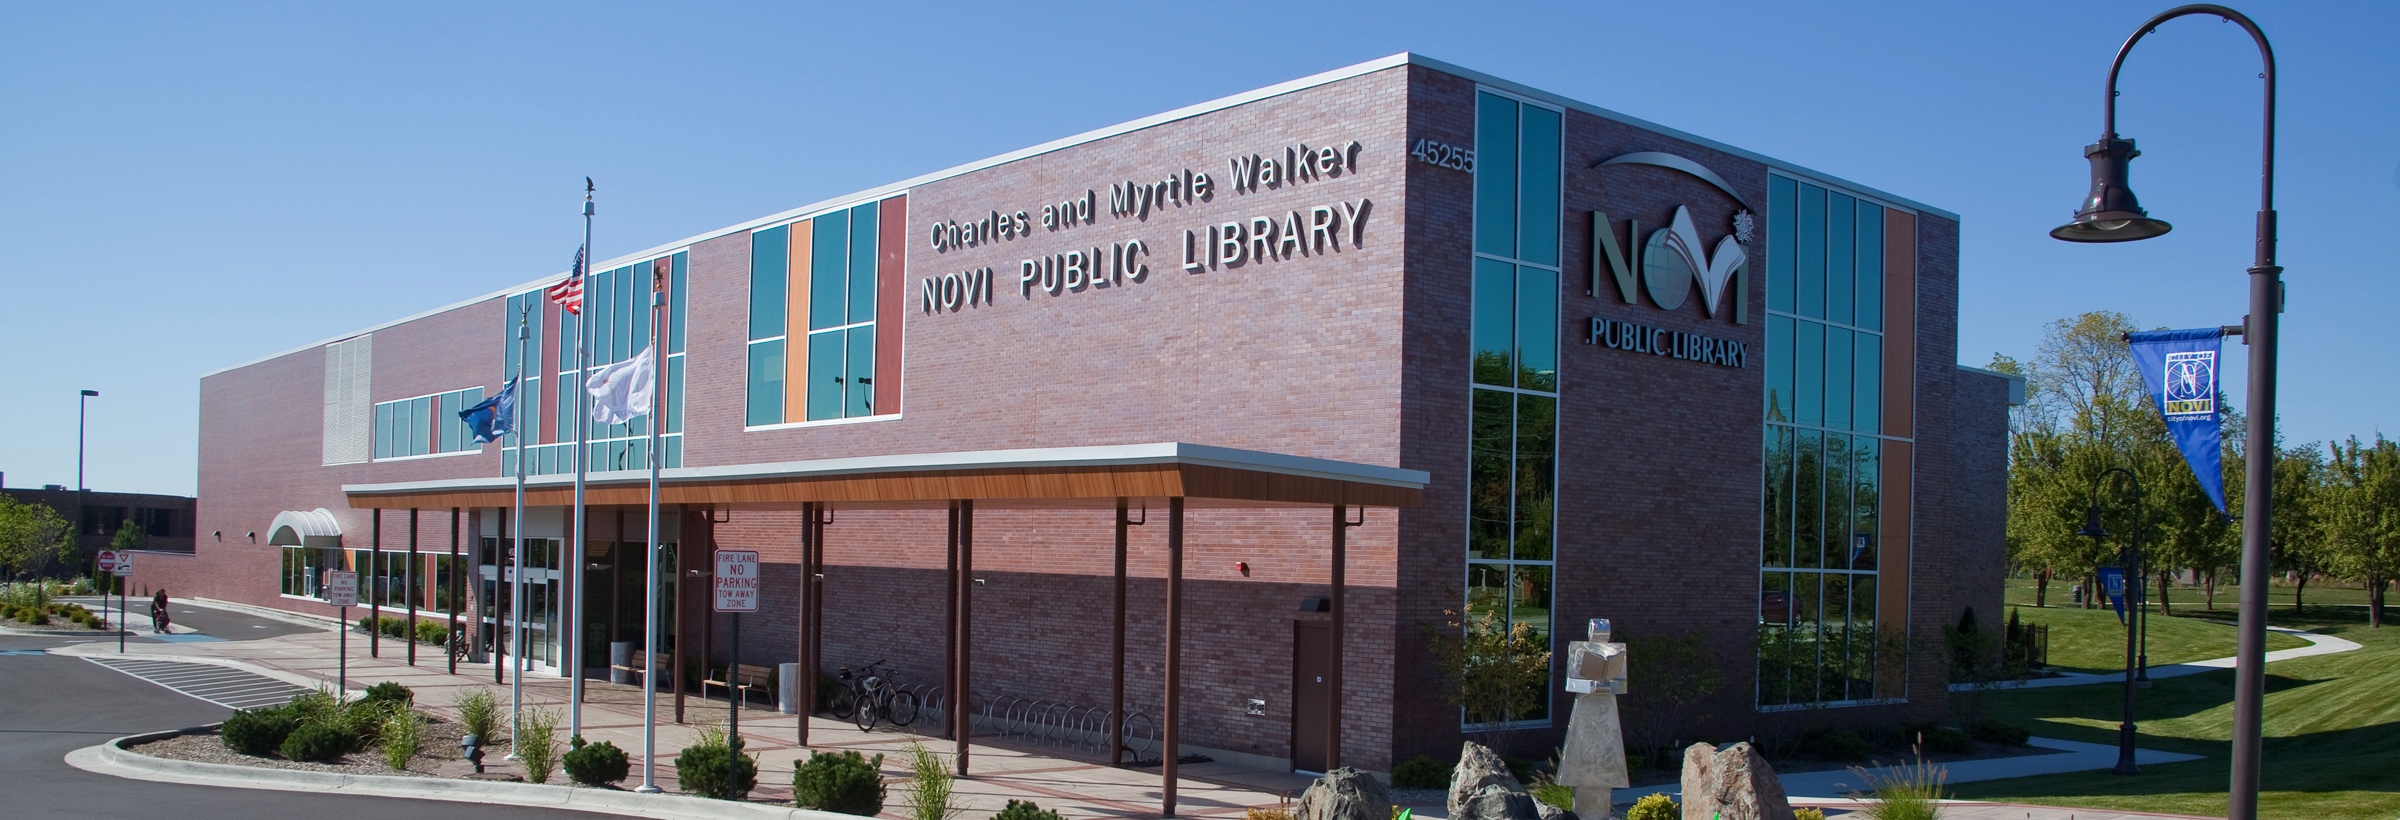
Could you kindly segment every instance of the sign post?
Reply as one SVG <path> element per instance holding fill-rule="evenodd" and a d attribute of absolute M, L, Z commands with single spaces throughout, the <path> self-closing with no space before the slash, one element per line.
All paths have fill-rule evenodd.
<path fill-rule="evenodd" d="M 129 551 L 104 550 L 99 553 L 98 562 L 100 569 L 117 579 L 131 577 L 133 567 L 133 554 Z M 125 650 L 125 634 L 128 628 L 128 609 L 123 580 L 113 582 L 118 588 L 118 630 L 121 655 Z M 106 590 L 103 594 L 104 610 L 106 606 Z"/>
<path fill-rule="evenodd" d="M 760 591 L 759 564 L 760 554 L 753 550 L 721 550 L 716 553 L 714 580 L 714 611 L 732 614 L 731 635 L 732 650 L 726 680 L 731 702 L 728 736 L 729 757 L 727 779 L 729 795 L 737 790 L 742 747 L 738 727 L 743 692 L 740 688 L 739 663 L 741 613 L 757 611 Z M 799 719 L 808 720 L 804 711 Z"/>
<path fill-rule="evenodd" d="M 326 601 L 340 610 L 338 659 L 337 664 L 337 692 L 346 692 L 347 633 L 350 627 L 346 611 L 357 603 L 357 573 L 353 571 L 327 570 L 324 588 Z"/>

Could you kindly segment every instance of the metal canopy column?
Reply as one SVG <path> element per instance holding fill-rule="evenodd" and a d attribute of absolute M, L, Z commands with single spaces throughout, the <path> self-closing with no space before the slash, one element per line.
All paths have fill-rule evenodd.
<path fill-rule="evenodd" d="M 410 507 L 409 512 L 408 565 L 404 574 L 405 580 L 402 602 L 407 609 L 407 662 L 411 667 L 416 665 L 417 608 L 415 599 L 421 592 L 422 579 L 417 575 L 420 565 L 418 530 L 419 519 L 418 508 Z"/>
<path fill-rule="evenodd" d="M 1181 622 L 1184 543 L 1184 496 L 1169 498 L 1169 540 L 1165 614 L 1166 645 L 1164 663 L 1164 701 L 1163 718 L 1164 738 L 1160 754 L 1162 778 L 1162 817 L 1175 816 L 1176 783 L 1180 753 L 1179 733 L 1182 626 Z"/>
<path fill-rule="evenodd" d="M 1332 632 L 1328 653 L 1328 680 L 1329 699 L 1326 733 L 1326 772 L 1341 766 L 1344 648 L 1345 642 L 1346 530 L 1353 525 L 1347 519 L 1347 506 L 1338 504 L 1332 507 L 1333 519 L 1331 551 L 1330 598 Z"/>
<path fill-rule="evenodd" d="M 1113 680 L 1111 708 L 1106 726 L 1109 736 L 1111 766 L 1123 764 L 1123 741 L 1127 599 L 1128 503 L 1126 498 L 1118 497 L 1115 511 L 1114 574 L 1114 619 L 1112 676 Z"/>
<path fill-rule="evenodd" d="M 957 584 L 955 676 L 951 703 L 955 738 L 955 773 L 962 777 L 968 775 L 970 758 L 969 745 L 971 735 L 968 708 L 971 677 L 972 623 L 973 556 L 972 551 L 973 499 L 958 500 L 957 554 L 960 573 Z"/>
<path fill-rule="evenodd" d="M 815 538 L 813 523 L 816 517 L 815 502 L 804 502 L 802 506 L 800 580 L 797 633 L 798 679 L 795 683 L 797 722 L 796 743 L 803 748 L 809 745 L 810 718 L 814 711 L 816 667 L 810 626 L 816 594 L 814 575 Z"/>
<path fill-rule="evenodd" d="M 955 685 L 957 670 L 957 600 L 959 584 L 958 543 L 959 509 L 954 501 L 947 505 L 945 549 L 946 560 L 945 595 L 943 602 L 944 627 L 943 688 L 956 698 Z M 956 738 L 958 731 L 956 722 L 946 715 L 942 718 L 949 726 L 951 737 Z"/>
<path fill-rule="evenodd" d="M 445 608 L 447 632 L 445 651 L 449 674 L 456 675 L 459 652 L 449 647 L 453 645 L 465 646 L 465 641 L 459 634 L 458 613 L 464 606 L 462 582 L 463 569 L 460 564 L 460 507 L 451 507 L 450 577 L 448 604 Z"/>
<path fill-rule="evenodd" d="M 813 596 L 808 613 L 809 662 L 812 685 L 816 674 L 823 666 L 825 603 L 827 592 L 825 571 L 827 547 L 826 527 L 832 522 L 830 503 L 817 502 L 813 512 L 809 513 L 807 526 L 813 532 L 805 580 L 812 585 Z"/>
<path fill-rule="evenodd" d="M 380 551 L 380 520 L 382 509 L 378 508 L 371 512 L 371 528 L 370 549 L 366 567 L 364 567 L 366 596 L 370 613 L 368 633 L 371 657 L 379 657 L 379 641 L 381 619 L 378 605 L 383 588 L 380 570 L 382 563 Z M 342 627 L 346 629 L 351 627 L 346 624 Z M 354 566 L 354 571 L 362 569 Z"/>

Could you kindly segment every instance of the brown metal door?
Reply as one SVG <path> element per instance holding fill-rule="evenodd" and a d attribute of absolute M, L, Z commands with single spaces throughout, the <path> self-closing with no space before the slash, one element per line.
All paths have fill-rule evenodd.
<path fill-rule="evenodd" d="M 1322 773 L 1328 760 L 1327 737 L 1330 685 L 1327 679 L 1330 669 L 1331 631 L 1328 624 L 1321 622 L 1295 622 L 1291 748 L 1292 764 L 1296 770 Z"/>

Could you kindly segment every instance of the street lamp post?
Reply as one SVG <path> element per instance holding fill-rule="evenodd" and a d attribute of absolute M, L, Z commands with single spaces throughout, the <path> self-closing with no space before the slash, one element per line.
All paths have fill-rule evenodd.
<path fill-rule="evenodd" d="M 2103 544 L 2108 535 L 2101 523 L 2100 488 L 2111 474 L 2122 474 L 2133 487 L 2135 518 L 2129 549 L 2119 552 L 2119 562 L 2125 571 L 2125 599 L 2130 608 L 2136 598 L 2143 562 L 2140 540 L 2144 525 L 2143 495 L 2138 477 L 2123 467 L 2110 467 L 2093 483 L 2086 525 L 2077 534 L 2094 540 L 2094 544 Z M 2135 711 L 2137 682 L 2136 625 L 2140 620 L 2138 612 L 2128 611 L 2125 615 L 2126 641 L 2123 701 L 2119 743 L 2120 758 L 2113 770 L 2118 775 L 2134 775 L 2140 773 L 2136 760 L 2136 731 Z"/>
<path fill-rule="evenodd" d="M 77 488 L 80 493 L 88 487 L 85 480 L 85 458 L 84 447 L 88 398 L 100 396 L 97 390 L 82 389 L 79 396 L 78 429 L 78 465 Z"/>
<path fill-rule="evenodd" d="M 2275 61 L 2269 40 L 2249 17 L 2222 5 L 2196 4 L 2174 8 L 2149 19 L 2121 47 L 2110 70 L 2104 103 L 2104 131 L 2099 141 L 2085 150 L 2091 162 L 2092 188 L 2073 222 L 2050 232 L 2058 239 L 2082 242 L 2109 242 L 2145 239 L 2167 233 L 2169 224 L 2147 217 L 2126 184 L 2129 161 L 2138 154 L 2130 140 L 2119 139 L 2115 129 L 2116 81 L 2128 51 L 2144 36 L 2169 19 L 2196 14 L 2212 15 L 2241 26 L 2253 39 L 2261 53 L 2264 91 L 2260 206 L 2256 216 L 2255 259 L 2250 269 L 2250 313 L 2238 330 L 2251 351 L 2249 359 L 2242 559 L 2232 753 L 2228 808 L 2228 820 L 2256 820 L 2262 733 L 2267 577 L 2270 571 L 2267 539 L 2270 521 L 2275 412 L 2276 349 L 2283 288 L 2276 260 L 2276 214 L 2273 205 L 2275 106 Z"/>

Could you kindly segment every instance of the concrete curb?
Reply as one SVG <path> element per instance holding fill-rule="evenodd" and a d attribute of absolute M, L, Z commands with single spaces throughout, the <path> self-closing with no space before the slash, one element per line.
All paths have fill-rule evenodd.
<path fill-rule="evenodd" d="M 124 745 L 168 738 L 184 733 L 180 730 L 131 735 L 67 753 L 65 763 L 92 773 L 137 780 L 230 788 L 359 795 L 566 810 L 669 820 L 705 820 L 709 818 L 756 818 L 760 820 L 858 820 L 854 815 L 669 794 L 650 794 L 564 786 L 432 778 L 362 775 L 271 769 L 158 758 L 125 750 Z"/>

